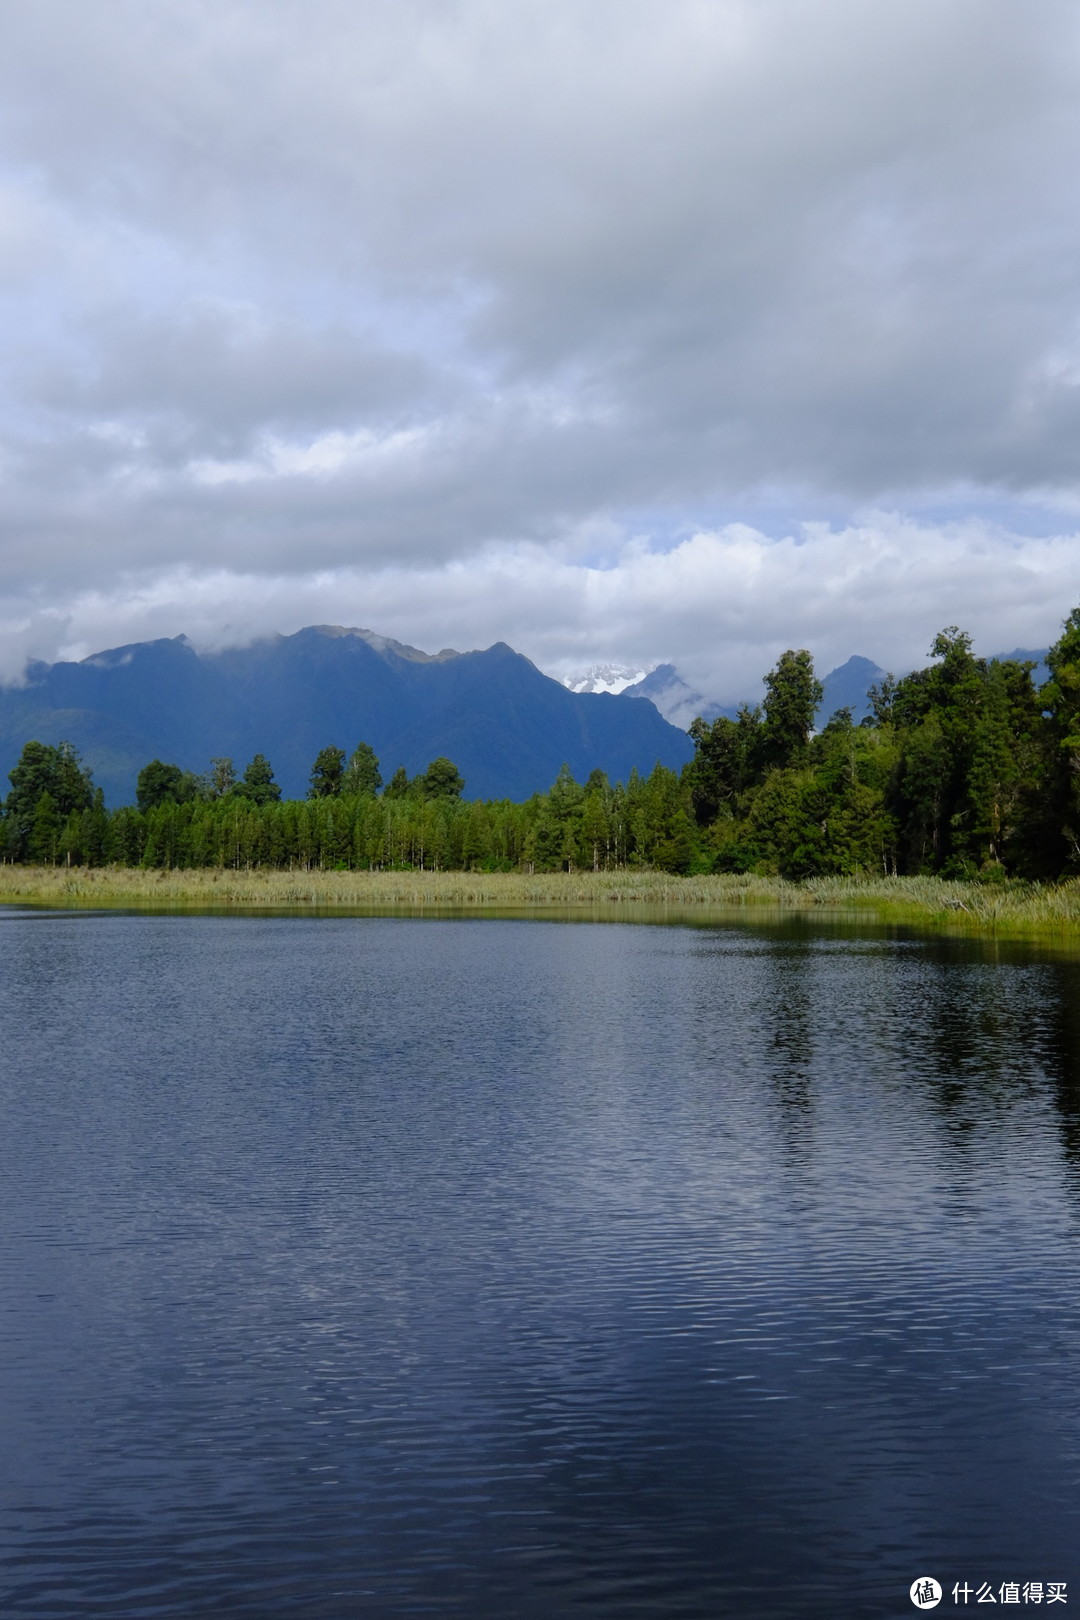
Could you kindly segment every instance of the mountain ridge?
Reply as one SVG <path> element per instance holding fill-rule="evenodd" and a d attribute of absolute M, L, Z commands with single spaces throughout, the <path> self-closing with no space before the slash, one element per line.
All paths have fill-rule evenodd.
<path fill-rule="evenodd" d="M 414 775 L 440 754 L 451 757 L 465 778 L 467 797 L 524 799 L 549 787 L 564 762 L 581 780 L 597 767 L 614 779 L 651 770 L 656 761 L 677 770 L 693 753 L 691 741 L 650 706 L 608 694 L 573 694 L 501 640 L 484 650 L 429 654 L 373 632 L 342 626 L 309 626 L 293 634 L 264 637 L 243 647 L 199 653 L 184 636 L 129 644 L 90 655 L 79 662 L 30 663 L 22 685 L 0 690 L 0 772 L 7 776 L 27 740 L 73 742 L 113 804 L 133 801 L 137 771 L 155 757 L 202 772 L 214 756 L 231 756 L 240 770 L 257 751 L 269 756 L 286 797 L 304 797 L 316 753 L 331 743 L 350 751 L 363 739 L 373 746 L 386 778 L 401 764 Z"/>

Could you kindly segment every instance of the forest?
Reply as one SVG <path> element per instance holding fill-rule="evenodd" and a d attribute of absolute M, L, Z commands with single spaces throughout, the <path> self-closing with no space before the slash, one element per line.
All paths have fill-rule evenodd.
<path fill-rule="evenodd" d="M 412 779 L 399 767 L 386 784 L 371 746 L 325 746 L 313 763 L 307 800 L 283 801 L 269 760 L 259 753 L 240 774 L 228 758 L 215 758 L 202 776 L 155 759 L 139 775 L 136 805 L 109 809 L 72 746 L 26 742 L 0 813 L 0 859 L 41 865 L 550 872 L 651 868 L 673 873 L 743 872 L 797 878 L 865 873 L 981 879 L 1050 879 L 1080 872 L 1080 607 L 1048 654 L 1049 680 L 1036 687 L 1033 663 L 976 658 L 968 635 L 951 626 L 934 638 L 931 665 L 872 689 L 872 713 L 857 725 L 844 709 L 813 730 L 822 690 L 806 650 L 785 651 L 767 677 L 762 705 L 690 727 L 696 755 L 680 774 L 662 767 L 612 784 L 600 770 L 578 783 L 565 767 L 548 791 L 523 802 L 469 800 L 454 762 L 441 757 Z"/>

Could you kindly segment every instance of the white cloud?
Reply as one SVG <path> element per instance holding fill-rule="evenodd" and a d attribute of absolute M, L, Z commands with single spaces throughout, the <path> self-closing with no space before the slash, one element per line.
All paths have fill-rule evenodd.
<path fill-rule="evenodd" d="M 727 702 L 760 695 L 760 679 L 787 646 L 809 646 L 822 674 L 856 652 L 899 671 L 927 662 L 933 635 L 950 622 L 969 630 L 984 655 L 1049 644 L 1080 597 L 1080 533 L 1025 540 L 979 521 L 937 526 L 878 512 L 847 528 L 812 523 L 777 539 L 741 523 L 688 535 L 667 551 L 651 549 L 640 537 L 624 536 L 601 566 L 568 550 L 559 556 L 536 544 L 493 547 L 468 559 L 424 566 L 341 569 L 287 576 L 239 574 L 226 568 L 130 578 L 120 590 L 74 592 L 49 612 L 12 613 L 0 627 L 0 642 L 18 650 L 3 673 L 14 676 L 30 639 L 49 657 L 79 658 L 106 647 L 185 631 L 196 645 L 211 648 L 324 621 L 369 627 L 432 651 L 451 644 L 464 651 L 503 638 L 560 679 L 594 662 L 621 661 L 644 667 L 671 661 L 705 695 Z"/>

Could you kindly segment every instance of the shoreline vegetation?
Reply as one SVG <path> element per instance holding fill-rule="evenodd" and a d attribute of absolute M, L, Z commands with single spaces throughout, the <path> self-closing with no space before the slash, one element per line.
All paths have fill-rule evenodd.
<path fill-rule="evenodd" d="M 1054 935 L 1080 938 L 1080 878 L 1048 885 L 1015 881 L 980 883 L 931 877 L 823 877 L 797 881 L 747 874 L 676 875 L 658 871 L 520 874 L 413 871 L 374 871 L 88 868 L 0 865 L 0 903 L 65 909 L 100 908 L 195 911 L 376 914 L 380 912 L 518 914 L 564 913 L 624 920 L 694 920 L 738 914 L 745 918 L 857 916 L 867 921 L 907 925 L 922 931 L 1021 937 Z"/>

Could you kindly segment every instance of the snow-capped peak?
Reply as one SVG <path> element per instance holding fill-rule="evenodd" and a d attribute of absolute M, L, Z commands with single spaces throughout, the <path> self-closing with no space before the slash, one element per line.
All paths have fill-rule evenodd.
<path fill-rule="evenodd" d="M 643 679 L 648 672 L 645 667 L 635 669 L 628 666 L 612 664 L 593 665 L 585 673 L 565 677 L 563 684 L 574 693 L 605 693 L 616 695 Z"/>

